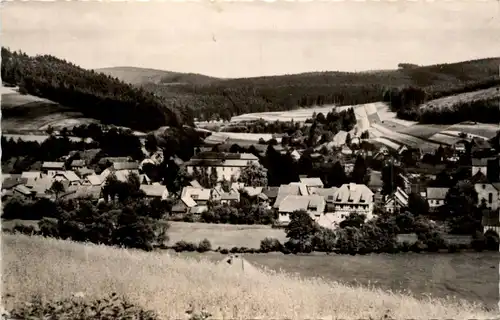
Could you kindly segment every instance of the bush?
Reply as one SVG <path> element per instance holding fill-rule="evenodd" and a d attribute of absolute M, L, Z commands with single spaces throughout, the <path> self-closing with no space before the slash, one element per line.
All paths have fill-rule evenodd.
<path fill-rule="evenodd" d="M 37 233 L 36 228 L 35 230 L 34 226 L 28 225 L 16 224 L 13 229 L 14 233 L 20 233 L 28 235 L 33 235 Z"/>
<path fill-rule="evenodd" d="M 448 252 L 451 253 L 455 253 L 460 252 L 460 246 L 457 244 L 452 243 L 448 245 Z"/>
<path fill-rule="evenodd" d="M 232 253 L 240 253 L 240 248 L 236 247 L 232 247 L 234 248 L 231 248 L 229 252 Z"/>
<path fill-rule="evenodd" d="M 419 240 L 427 247 L 427 251 L 432 252 L 436 252 L 447 247 L 445 241 L 439 232 L 435 231 L 428 231 L 430 232 L 423 233 L 418 235 Z"/>
<path fill-rule="evenodd" d="M 158 320 L 159 318 L 155 312 L 147 310 L 130 303 L 127 299 L 118 297 L 114 292 L 109 297 L 88 301 L 75 297 L 68 299 L 46 302 L 39 299 L 33 299 L 32 302 L 17 307 L 10 311 L 9 319 L 50 319 L 73 320 L 124 319 Z"/>
<path fill-rule="evenodd" d="M 201 240 L 198 246 L 197 251 L 201 253 L 202 252 L 206 252 L 211 250 L 212 249 L 210 241 L 207 239 Z"/>
<path fill-rule="evenodd" d="M 407 241 L 405 241 L 399 244 L 399 248 L 401 252 L 409 252 L 411 248 L 411 244 Z"/>
<path fill-rule="evenodd" d="M 283 246 L 278 239 L 274 238 L 269 238 L 267 237 L 261 241 L 260 246 L 260 252 L 266 253 L 271 252 L 277 252 L 282 250 Z"/>
<path fill-rule="evenodd" d="M 426 246 L 419 240 L 417 241 L 411 245 L 410 249 L 412 252 L 419 253 L 425 250 L 426 248 Z"/>
<path fill-rule="evenodd" d="M 227 254 L 230 252 L 226 249 L 221 249 L 220 252 L 222 254 Z"/>
<path fill-rule="evenodd" d="M 476 232 L 476 233 L 473 237 L 472 241 L 471 242 L 471 248 L 478 252 L 481 252 L 485 250 L 486 246 L 486 239 L 484 235 L 480 232 Z"/>
<path fill-rule="evenodd" d="M 176 242 L 174 246 L 173 247 L 176 252 L 181 252 L 185 251 L 192 252 L 197 250 L 197 248 L 196 244 L 184 241 L 181 240 L 181 241 Z"/>

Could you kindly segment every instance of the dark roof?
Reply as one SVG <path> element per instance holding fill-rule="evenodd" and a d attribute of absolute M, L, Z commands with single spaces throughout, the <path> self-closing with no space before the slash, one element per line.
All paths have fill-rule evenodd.
<path fill-rule="evenodd" d="M 261 192 L 264 194 L 269 198 L 276 198 L 278 194 L 279 188 L 280 187 L 267 187 Z"/>
<path fill-rule="evenodd" d="M 26 184 L 28 180 L 27 178 L 15 177 L 8 177 L 10 178 L 6 178 L 2 183 L 2 189 L 9 189 L 13 188 L 18 185 L 22 185 Z"/>
<path fill-rule="evenodd" d="M 85 160 L 74 160 L 71 162 L 71 166 L 75 166 L 82 167 L 85 165 Z"/>
<path fill-rule="evenodd" d="M 488 162 L 488 160 L 492 160 L 494 158 L 472 158 L 471 163 L 472 161 L 472 166 L 487 166 Z"/>
<path fill-rule="evenodd" d="M 113 168 L 116 170 L 134 170 L 139 168 L 139 163 L 135 162 L 116 162 L 113 164 Z"/>
<path fill-rule="evenodd" d="M 471 178 L 471 182 L 472 184 L 481 183 L 489 183 L 489 182 L 486 176 L 480 171 L 479 171 Z"/>

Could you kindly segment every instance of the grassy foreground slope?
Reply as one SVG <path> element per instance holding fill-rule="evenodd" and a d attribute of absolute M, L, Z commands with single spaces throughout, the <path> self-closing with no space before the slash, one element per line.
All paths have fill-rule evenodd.
<path fill-rule="evenodd" d="M 91 245 L 78 244 L 72 242 L 19 235 L 3 235 L 2 241 L 4 274 L 3 281 L 3 302 L 8 309 L 17 304 L 29 300 L 33 294 L 48 299 L 64 298 L 76 292 L 83 292 L 87 299 L 104 296 L 112 292 L 127 296 L 132 302 L 156 311 L 164 318 L 182 318 L 190 304 L 199 307 L 204 307 L 217 319 L 227 318 L 238 319 L 260 318 L 267 319 L 287 318 L 294 319 L 328 318 L 332 319 L 380 319 L 386 315 L 394 319 L 479 319 L 494 318 L 494 314 L 488 313 L 468 304 L 453 304 L 440 300 L 419 301 L 412 297 L 377 290 L 349 287 L 320 279 L 301 279 L 287 274 L 264 271 L 240 272 L 230 269 L 227 264 L 216 264 L 206 261 L 198 262 L 193 260 L 170 256 L 163 252 L 149 253 Z"/>
<path fill-rule="evenodd" d="M 398 69 L 372 72 L 316 72 L 288 75 L 216 80 L 205 83 L 191 83 L 183 85 L 167 85 L 169 80 L 158 83 L 142 83 L 145 89 L 176 102 L 177 106 L 194 117 L 203 120 L 220 117 L 227 120 L 234 116 L 247 113 L 290 110 L 300 107 L 308 107 L 329 104 L 351 105 L 381 101 L 387 89 L 403 86 L 413 86 L 425 89 L 431 97 L 436 98 L 479 89 L 485 89 L 500 83 L 497 78 L 500 58 L 490 58 L 455 63 L 426 66 L 411 66 L 401 63 Z"/>

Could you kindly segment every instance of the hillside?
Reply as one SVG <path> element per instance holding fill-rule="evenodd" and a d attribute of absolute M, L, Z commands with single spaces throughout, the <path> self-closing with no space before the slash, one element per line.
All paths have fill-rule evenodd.
<path fill-rule="evenodd" d="M 135 85 L 150 83 L 167 85 L 180 84 L 187 84 L 204 85 L 219 80 L 219 79 L 199 74 L 189 73 L 183 73 L 167 71 L 155 69 L 131 67 L 111 67 L 107 68 L 94 69 L 96 72 L 100 72 L 127 83 Z"/>
<path fill-rule="evenodd" d="M 143 88 L 172 101 L 187 114 L 201 120 L 207 120 L 220 118 L 229 120 L 233 116 L 248 113 L 291 110 L 300 107 L 322 106 L 326 104 L 351 105 L 381 101 L 388 89 L 406 86 L 413 86 L 425 90 L 432 99 L 479 89 L 486 89 L 499 84 L 498 69 L 500 58 L 489 58 L 455 63 L 426 66 L 418 66 L 401 64 L 399 69 L 355 73 L 343 72 L 317 72 L 277 76 L 218 80 L 202 85 L 186 85 L 168 86 L 152 83 L 142 84 Z"/>
<path fill-rule="evenodd" d="M 113 292 L 128 297 L 132 303 L 157 312 L 163 319 L 183 319 L 191 304 L 199 311 L 202 307 L 212 314 L 212 319 L 314 319 L 421 319 L 492 319 L 496 315 L 464 302 L 459 304 L 434 298 L 430 300 L 418 300 L 411 296 L 374 289 L 353 287 L 319 278 L 305 279 L 281 272 L 268 272 L 241 259 L 233 264 L 210 262 L 207 258 L 200 261 L 162 252 L 149 253 L 38 237 L 3 234 L 2 239 L 4 281 L 2 295 L 3 306 L 8 309 L 28 301 L 33 295 L 45 299 L 55 299 L 66 298 L 78 292 L 86 300 L 103 297 Z M 244 269 L 239 268 L 244 263 Z"/>
<path fill-rule="evenodd" d="M 19 94 L 19 88 L 14 88 L 2 87 L 0 92 L 1 98 L 2 119 L 1 120 L 2 132 L 14 132 L 18 133 L 44 131 L 50 126 L 56 130 L 61 130 L 63 127 L 70 128 L 76 125 L 95 123 L 99 122 L 98 120 L 84 117 L 83 113 L 71 108 L 66 107 L 52 101 L 27 94 Z"/>
<path fill-rule="evenodd" d="M 153 130 L 163 126 L 180 126 L 185 118 L 167 102 L 151 93 L 103 74 L 81 68 L 71 63 L 49 55 L 40 55 L 31 57 L 21 52 L 12 52 L 2 46 L 2 56 L 1 73 L 3 82 L 13 86 L 18 86 L 20 95 L 28 94 L 46 99 L 80 113 L 85 117 L 96 119 L 106 124 L 113 124 L 143 131 Z"/>

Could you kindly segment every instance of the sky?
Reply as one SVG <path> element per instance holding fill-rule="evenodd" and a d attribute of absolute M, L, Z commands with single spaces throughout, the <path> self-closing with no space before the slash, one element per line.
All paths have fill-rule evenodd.
<path fill-rule="evenodd" d="M 157 1 L 143 2 L 68 2 L 64 1 L 48 2 L 2 2 L 0 44 L 14 50 L 22 50 L 29 54 L 52 54 L 88 69 L 119 66 L 143 67 L 181 72 L 191 72 L 220 77 L 245 77 L 319 71 L 358 71 L 397 68 L 397 63 L 431 64 L 500 56 L 500 0 L 406 1 L 377 1 L 361 2 L 353 0 L 322 2 L 318 1 L 309 2 L 161 2 Z"/>

